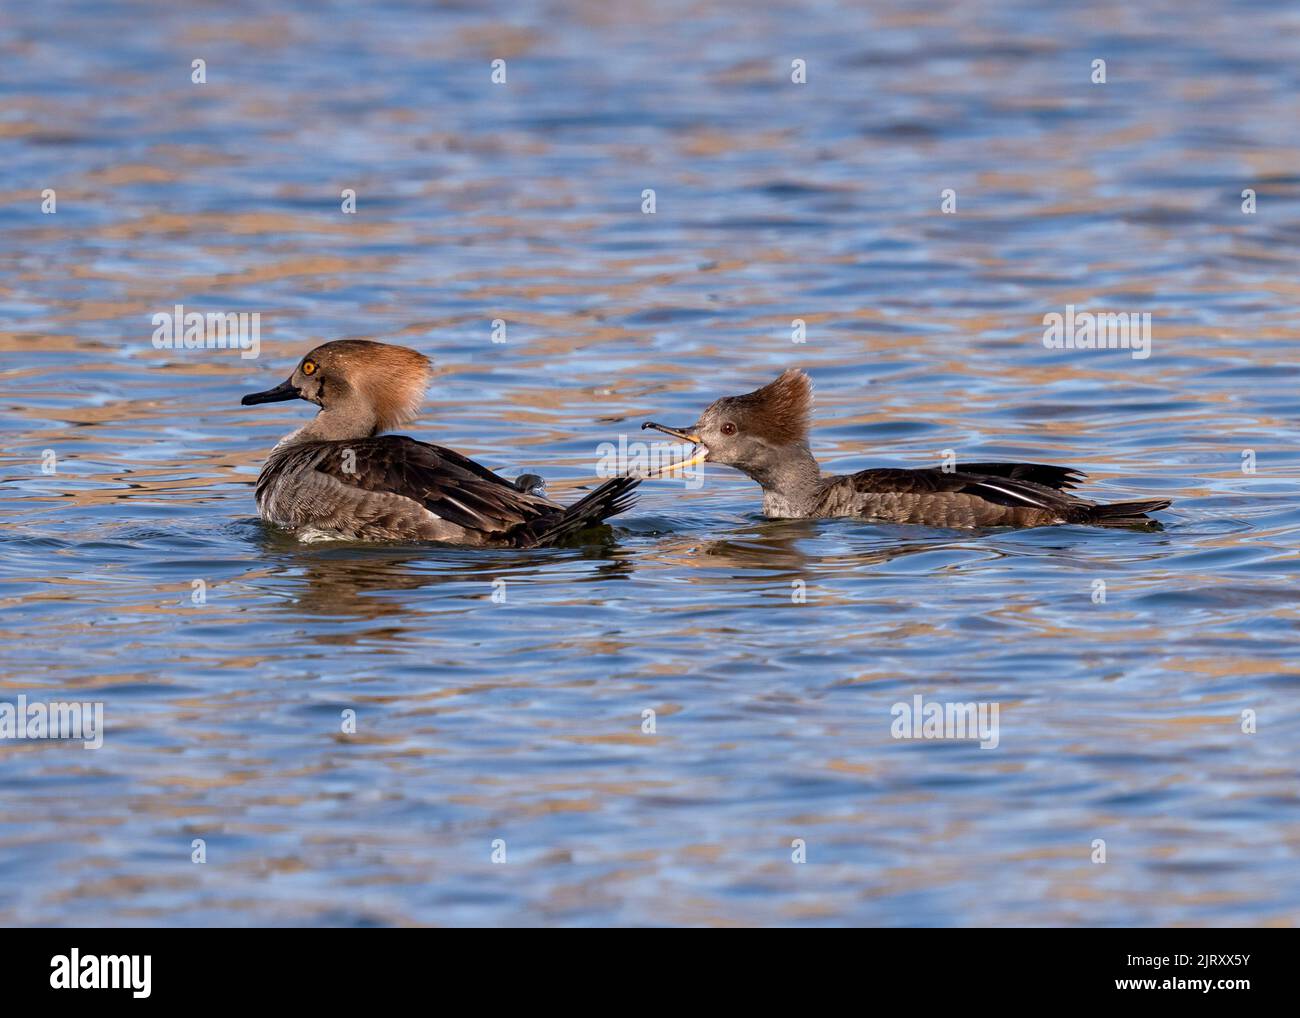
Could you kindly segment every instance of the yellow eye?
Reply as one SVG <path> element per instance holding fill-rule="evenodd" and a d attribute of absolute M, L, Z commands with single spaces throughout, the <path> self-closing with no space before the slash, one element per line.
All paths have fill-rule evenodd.
<path fill-rule="evenodd" d="M 302 366 L 303 374 L 310 375 L 314 374 L 317 369 L 317 365 L 311 361 L 305 361 Z"/>

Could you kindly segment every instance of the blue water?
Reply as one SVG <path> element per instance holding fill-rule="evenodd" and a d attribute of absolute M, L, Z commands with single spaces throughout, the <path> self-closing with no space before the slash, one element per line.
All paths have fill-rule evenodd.
<path fill-rule="evenodd" d="M 960 3 L 559 5 L 528 0 L 436 8 L 405 4 L 12 4 L 0 29 L 0 423 L 6 436 L 0 473 L 0 699 L 101 701 L 105 744 L 0 741 L 0 920 L 6 924 L 1268 925 L 1300 920 L 1297 615 L 1300 533 L 1296 247 L 1300 217 L 1300 15 L 1289 5 Z M 816 452 L 828 470 L 1012 457 L 1085 469 L 1094 498 L 1173 497 L 1157 533 L 1065 528 L 971 534 L 840 521 L 764 522 L 753 483 L 712 465 L 698 487 L 652 481 L 611 533 L 587 545 L 535 551 L 299 545 L 257 521 L 251 486 L 270 445 L 308 416 L 305 403 L 240 408 L 240 395 L 275 384 L 315 344 L 345 337 L 404 343 L 435 358 L 439 372 L 422 419 L 407 429 L 506 472 L 539 471 L 566 502 L 594 480 L 601 442 L 640 441 L 643 419 L 685 424 L 713 397 L 750 390 L 794 364 L 817 382 Z M 153 348 L 151 316 L 174 308 L 261 314 L 261 356 Z M 1151 314 L 1151 356 L 1044 348 L 1043 318 L 1066 308 Z M 893 705 L 924 701 L 999 705 L 999 744 L 892 737 Z"/>

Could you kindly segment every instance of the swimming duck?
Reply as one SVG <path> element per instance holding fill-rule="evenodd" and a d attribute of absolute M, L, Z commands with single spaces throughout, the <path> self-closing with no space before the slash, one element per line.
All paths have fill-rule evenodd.
<path fill-rule="evenodd" d="M 750 393 L 715 400 L 692 427 L 679 429 L 648 422 L 642 425 L 696 445 L 690 457 L 663 470 L 675 470 L 707 461 L 734 467 L 755 480 L 763 488 L 763 512 L 767 517 L 788 518 L 859 517 L 877 521 L 949 528 L 1031 527 L 1066 523 L 1158 527 L 1146 514 L 1170 506 L 1169 498 L 1101 504 L 1077 496 L 1068 491 L 1086 477 L 1080 471 L 1044 464 L 983 462 L 955 464 L 954 468 L 870 469 L 849 475 L 823 475 L 809 448 L 808 436 L 813 398 L 811 379 L 801 370 L 788 369 L 770 383 Z"/>
<path fill-rule="evenodd" d="M 318 346 L 302 358 L 289 378 L 276 387 L 242 397 L 243 406 L 301 398 L 321 408 L 312 421 L 281 439 L 269 455 L 256 484 L 255 495 L 260 518 L 293 532 L 301 540 L 351 539 L 446 542 L 459 545 L 532 547 L 553 544 L 631 507 L 638 478 L 612 478 L 567 508 L 541 494 L 538 475 L 523 475 L 515 484 L 457 452 L 400 435 L 381 434 L 417 417 L 433 368 L 427 357 L 409 348 L 372 341 L 344 340 Z"/>

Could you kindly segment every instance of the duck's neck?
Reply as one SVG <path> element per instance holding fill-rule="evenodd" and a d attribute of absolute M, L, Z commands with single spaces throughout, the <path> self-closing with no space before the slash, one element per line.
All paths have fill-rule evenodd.
<path fill-rule="evenodd" d="M 378 418 L 373 409 L 362 405 L 344 405 L 339 407 L 322 408 L 311 422 L 281 439 L 276 448 L 307 442 L 340 441 L 358 440 L 374 436 L 380 430 Z"/>
<path fill-rule="evenodd" d="M 768 515 L 797 516 L 810 514 L 816 504 L 821 478 L 820 468 L 805 441 L 769 450 L 760 460 L 745 464 L 743 471 L 763 487 L 764 495 L 764 510 Z"/>

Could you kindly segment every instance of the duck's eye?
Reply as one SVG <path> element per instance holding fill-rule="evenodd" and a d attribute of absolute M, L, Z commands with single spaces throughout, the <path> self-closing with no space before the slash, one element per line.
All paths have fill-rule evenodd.
<path fill-rule="evenodd" d="M 724 435 L 729 436 L 736 434 L 737 429 L 734 423 L 726 422 L 721 425 L 721 431 Z"/>
<path fill-rule="evenodd" d="M 317 365 L 311 361 L 304 361 L 302 368 L 303 373 L 307 375 L 311 375 L 315 373 L 317 369 Z"/>

